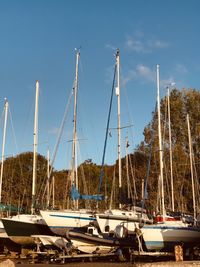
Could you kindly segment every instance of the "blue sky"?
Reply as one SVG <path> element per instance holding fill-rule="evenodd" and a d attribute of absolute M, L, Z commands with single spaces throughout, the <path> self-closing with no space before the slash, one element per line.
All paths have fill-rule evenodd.
<path fill-rule="evenodd" d="M 13 131 L 10 119 L 8 123 L 5 156 L 15 155 L 22 152 L 33 150 L 33 126 L 35 87 L 35 81 L 40 80 L 39 117 L 39 131 L 38 152 L 46 156 L 48 147 L 52 156 L 58 133 L 66 105 L 73 83 L 75 72 L 75 48 L 81 47 L 81 57 L 79 75 L 78 110 L 78 132 L 80 151 L 79 163 L 90 157 L 95 163 L 100 164 L 102 156 L 110 94 L 115 60 L 114 56 L 116 49 L 120 48 L 121 70 L 121 126 L 134 125 L 122 131 L 122 156 L 125 152 L 125 137 L 128 136 L 130 144 L 129 153 L 143 140 L 143 128 L 151 121 L 151 113 L 154 109 L 156 98 L 156 64 L 160 64 L 161 96 L 166 94 L 165 88 L 171 82 L 176 82 L 176 88 L 200 88 L 200 55 L 199 51 L 200 43 L 199 31 L 200 25 L 200 2 L 196 0 L 157 1 L 131 0 L 8 0 L 0 0 L 0 107 L 2 111 L 5 96 L 9 102 L 13 125 Z M 72 113 L 69 113 L 55 162 L 55 168 L 59 170 L 69 167 L 71 152 L 72 124 Z M 117 157 L 117 139 L 116 132 L 114 129 L 108 141 L 107 151 L 105 160 L 107 164 L 113 164 Z M 116 105 L 116 98 L 114 98 L 110 127 L 116 127 L 117 120 Z M 2 139 L 3 120 L 1 119 L 1 124 L 0 143 Z"/>

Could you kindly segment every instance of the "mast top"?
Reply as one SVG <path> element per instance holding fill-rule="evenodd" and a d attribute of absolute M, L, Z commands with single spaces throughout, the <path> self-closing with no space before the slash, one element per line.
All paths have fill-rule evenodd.
<path fill-rule="evenodd" d="M 116 57 L 118 57 L 120 52 L 120 50 L 118 48 L 116 51 Z"/>
<path fill-rule="evenodd" d="M 75 48 L 76 54 L 80 55 L 80 51 L 81 47 L 80 48 L 76 49 L 78 48 Z"/>

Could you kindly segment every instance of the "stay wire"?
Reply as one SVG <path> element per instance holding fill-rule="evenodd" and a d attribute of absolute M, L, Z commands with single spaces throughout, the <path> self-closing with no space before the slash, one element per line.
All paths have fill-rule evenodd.
<path fill-rule="evenodd" d="M 117 64 L 115 64 L 114 73 L 113 81 L 112 85 L 112 89 L 111 93 L 109 109 L 107 124 L 106 131 L 104 146 L 103 153 L 102 162 L 100 172 L 99 183 L 98 190 L 98 194 L 99 194 L 101 189 L 103 177 L 104 175 L 104 167 L 105 157 L 107 142 L 109 130 L 110 119 L 111 115 L 112 105 L 113 97 L 114 93 L 115 81 L 117 66 Z"/>
<path fill-rule="evenodd" d="M 73 89 L 72 87 L 71 93 L 68 99 L 66 107 L 63 118 L 61 123 L 61 127 L 60 125 L 58 136 L 56 144 L 54 148 L 52 160 L 51 159 L 50 166 L 49 176 L 50 178 L 53 170 L 54 163 L 57 153 L 60 142 L 63 132 L 63 131 L 67 117 L 69 110 L 69 108 L 73 94 Z M 44 192 L 45 191 L 46 191 L 47 184 L 46 184 Z M 43 196 L 44 198 L 44 193 Z"/>

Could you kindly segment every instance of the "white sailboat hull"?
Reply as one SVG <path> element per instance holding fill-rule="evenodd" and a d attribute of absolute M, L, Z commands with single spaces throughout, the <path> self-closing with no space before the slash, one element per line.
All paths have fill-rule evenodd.
<path fill-rule="evenodd" d="M 85 227 L 91 223 L 92 222 L 96 220 L 92 212 L 84 210 L 79 210 L 75 211 L 71 210 L 65 210 L 53 211 L 41 210 L 40 212 L 43 218 L 51 230 L 56 234 L 60 235 L 65 236 L 66 232 L 69 228 L 78 228 Z"/>
<path fill-rule="evenodd" d="M 187 247 L 188 246 L 199 243 L 200 237 L 200 228 L 190 226 L 172 225 L 167 224 L 163 223 L 164 224 L 161 224 L 145 226 L 141 229 L 142 234 L 145 245 L 148 251 L 157 251 L 164 250 L 168 251 L 174 249 L 174 245 L 178 244 L 182 244 Z"/>
<path fill-rule="evenodd" d="M 111 210 L 111 211 L 100 214 L 96 214 L 96 219 L 99 227 L 102 233 L 111 232 L 116 232 L 116 230 L 119 225 L 123 225 L 127 230 L 131 232 L 135 231 L 135 228 L 138 228 L 140 222 L 144 221 L 145 222 L 150 222 L 146 214 L 143 214 L 141 219 L 141 212 L 131 211 L 115 210 Z"/>
<path fill-rule="evenodd" d="M 33 239 L 30 235 L 48 234 L 48 235 L 52 234 L 52 233 L 41 216 L 39 215 L 22 214 L 7 218 L 2 218 L 3 224 L 6 232 L 10 239 L 14 242 L 21 245 L 27 246 L 31 246 L 35 244 Z"/>

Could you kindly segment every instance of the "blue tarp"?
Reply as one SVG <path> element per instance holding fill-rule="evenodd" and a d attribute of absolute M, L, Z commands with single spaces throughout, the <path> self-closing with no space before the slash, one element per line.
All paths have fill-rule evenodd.
<path fill-rule="evenodd" d="M 102 195 L 81 195 L 78 191 L 74 185 L 72 185 L 71 194 L 71 198 L 74 200 L 82 199 L 89 200 L 93 200 L 100 201 L 104 200 L 104 196 Z"/>

